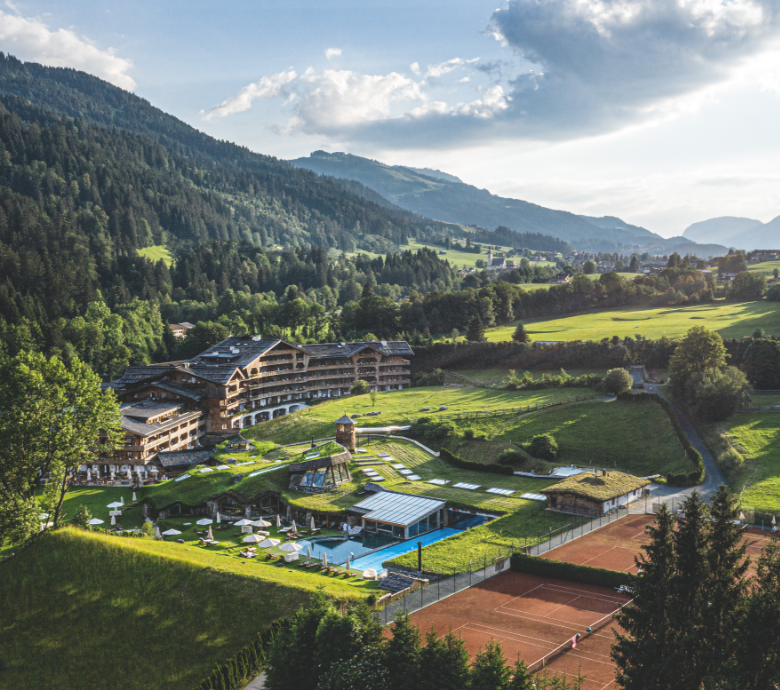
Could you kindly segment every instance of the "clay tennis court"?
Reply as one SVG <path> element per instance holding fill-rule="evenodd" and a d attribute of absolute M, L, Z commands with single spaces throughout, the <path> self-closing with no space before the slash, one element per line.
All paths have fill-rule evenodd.
<path fill-rule="evenodd" d="M 646 526 L 654 521 L 654 515 L 629 515 L 543 554 L 542 557 L 564 562 L 636 574 L 637 570 L 634 559 L 643 553 L 640 548 L 650 540 L 645 531 Z"/>
<path fill-rule="evenodd" d="M 630 515 L 623 518 L 543 554 L 542 557 L 558 561 L 637 574 L 634 558 L 645 553 L 640 547 L 650 542 L 644 529 L 655 520 L 653 515 Z M 748 527 L 745 531 L 747 546 L 746 555 L 751 557 L 750 572 L 754 572 L 763 548 L 775 537 L 770 532 Z"/>
<path fill-rule="evenodd" d="M 584 687 L 588 690 L 602 690 L 614 686 L 614 665 L 610 658 L 610 647 L 614 639 L 612 629 L 615 625 L 610 614 L 628 601 L 629 597 L 612 589 L 573 583 L 514 572 L 507 572 L 443 600 L 412 615 L 412 621 L 424 632 L 433 627 L 441 635 L 451 629 L 463 639 L 472 657 L 490 640 L 499 641 L 509 663 L 514 663 L 518 656 L 535 668 L 544 657 L 565 644 L 566 651 L 556 655 L 545 665 L 550 672 L 566 674 L 574 678 L 580 670 L 587 679 Z M 571 649 L 569 641 L 578 632 L 581 636 L 576 649 Z M 602 624 L 589 635 L 585 630 L 598 622 Z"/>

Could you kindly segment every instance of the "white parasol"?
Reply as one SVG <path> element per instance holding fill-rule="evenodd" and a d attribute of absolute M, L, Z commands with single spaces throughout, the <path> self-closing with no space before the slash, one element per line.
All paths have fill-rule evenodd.
<path fill-rule="evenodd" d="M 261 548 L 268 548 L 279 545 L 281 543 L 279 539 L 267 538 L 260 542 L 258 545 Z"/>
<path fill-rule="evenodd" d="M 90 520 L 89 520 L 88 524 L 91 525 L 99 525 L 104 523 L 104 521 L 98 518 L 94 518 Z"/>
<path fill-rule="evenodd" d="M 119 508 L 123 506 L 123 504 L 115 501 L 110 504 L 107 505 L 108 508 L 115 509 Z"/>
<path fill-rule="evenodd" d="M 204 518 L 196 522 L 198 523 L 196 524 L 205 526 L 206 525 L 211 525 L 214 521 L 208 518 Z"/>
<path fill-rule="evenodd" d="M 282 551 L 294 552 L 298 552 L 304 549 L 302 546 L 296 542 L 289 542 L 284 544 L 279 547 Z"/>
<path fill-rule="evenodd" d="M 743 512 L 740 512 L 739 516 L 739 520 L 740 522 L 744 522 L 746 518 Z"/>
<path fill-rule="evenodd" d="M 111 525 L 116 525 L 116 516 L 112 514 L 111 519 Z"/>
<path fill-rule="evenodd" d="M 91 472 L 89 468 L 87 468 L 87 472 L 86 475 L 87 481 L 91 481 Z"/>
<path fill-rule="evenodd" d="M 294 533 L 297 531 L 296 523 L 295 520 L 292 520 L 291 525 L 290 531 Z"/>
<path fill-rule="evenodd" d="M 327 567 L 328 564 L 327 559 L 327 553 L 321 553 L 321 560 L 323 567 Z"/>
<path fill-rule="evenodd" d="M 259 518 L 259 519 L 253 522 L 253 525 L 257 527 L 270 527 L 271 523 L 261 518 Z"/>
<path fill-rule="evenodd" d="M 132 499 L 133 502 L 135 502 L 137 501 L 136 492 L 133 492 Z"/>
<path fill-rule="evenodd" d="M 307 559 L 311 560 L 311 548 L 309 544 L 308 543 L 306 549 L 307 555 Z"/>
<path fill-rule="evenodd" d="M 212 528 L 213 527 L 209 526 L 208 533 L 208 539 L 212 541 L 213 541 L 213 535 Z"/>
<path fill-rule="evenodd" d="M 346 561 L 346 570 L 350 570 L 351 568 L 351 560 L 349 556 Z"/>
<path fill-rule="evenodd" d="M 132 481 L 132 476 L 131 469 L 128 465 L 127 472 L 127 477 L 129 481 Z"/>
<path fill-rule="evenodd" d="M 221 524 L 221 516 L 219 512 L 220 511 L 217 511 L 216 516 L 216 522 L 217 524 Z"/>
<path fill-rule="evenodd" d="M 245 537 L 241 540 L 245 543 L 253 543 L 257 544 L 264 541 L 262 536 L 251 534 Z"/>
<path fill-rule="evenodd" d="M 280 516 L 278 513 L 276 516 L 276 527 L 279 528 L 281 527 L 281 521 Z"/>
<path fill-rule="evenodd" d="M 315 521 L 313 516 L 312 515 L 310 522 L 310 529 L 313 530 L 315 529 Z"/>
<path fill-rule="evenodd" d="M 120 505 L 123 506 L 124 506 L 124 499 L 122 495 L 120 498 Z"/>
<path fill-rule="evenodd" d="M 171 528 L 162 533 L 163 536 L 176 536 L 181 534 L 181 532 L 175 529 Z"/>

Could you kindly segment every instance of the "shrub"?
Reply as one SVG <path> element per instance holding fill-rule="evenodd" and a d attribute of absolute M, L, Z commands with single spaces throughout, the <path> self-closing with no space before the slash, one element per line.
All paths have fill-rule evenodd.
<path fill-rule="evenodd" d="M 87 528 L 89 521 L 93 518 L 87 506 L 81 505 L 77 510 L 74 516 L 73 520 L 73 524 L 79 527 L 83 528 Z"/>
<path fill-rule="evenodd" d="M 534 457 L 552 461 L 556 459 L 558 454 L 559 448 L 557 443 L 552 435 L 548 434 L 541 434 L 533 437 L 528 445 L 529 451 Z"/>
<path fill-rule="evenodd" d="M 723 421 L 736 412 L 743 392 L 749 385 L 743 372 L 734 367 L 726 367 L 722 369 L 715 369 L 695 374 L 688 382 L 686 389 L 686 397 L 701 417 L 710 421 Z"/>
<path fill-rule="evenodd" d="M 605 391 L 612 394 L 617 395 L 628 392 L 633 387 L 633 379 L 629 372 L 622 368 L 617 368 L 609 370 L 602 383 L 602 386 Z"/>
<path fill-rule="evenodd" d="M 369 387 L 367 382 L 363 380 L 359 380 L 350 386 L 350 394 L 355 395 L 360 395 L 368 393 Z"/>
<path fill-rule="evenodd" d="M 439 444 L 449 437 L 454 436 L 458 430 L 452 421 L 446 420 L 435 420 L 429 417 L 424 416 L 417 419 L 410 427 L 409 432 L 411 436 L 422 442 L 427 443 Z"/>
<path fill-rule="evenodd" d="M 500 453 L 497 461 L 500 465 L 513 466 L 522 464 L 526 460 L 526 456 L 518 450 L 514 449 L 506 449 Z"/>
<path fill-rule="evenodd" d="M 155 533 L 154 524 L 151 522 L 144 522 L 141 528 L 143 535 L 149 537 L 153 537 Z"/>
<path fill-rule="evenodd" d="M 433 386 L 442 385 L 445 380 L 445 373 L 440 369 L 438 368 L 433 371 L 422 375 L 417 382 L 419 386 Z"/>

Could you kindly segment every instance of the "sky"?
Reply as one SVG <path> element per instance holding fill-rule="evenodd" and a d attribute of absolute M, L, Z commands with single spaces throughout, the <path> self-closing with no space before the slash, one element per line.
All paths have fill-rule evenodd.
<path fill-rule="evenodd" d="M 132 92 L 208 134 L 284 159 L 306 156 L 314 150 L 343 151 L 393 164 L 439 169 L 494 193 L 590 216 L 613 215 L 666 236 L 680 235 L 690 223 L 726 215 L 772 220 L 780 210 L 780 0 L 370 0 L 287 0 L 179 1 L 0 1 L 0 49 L 23 60 L 84 70 Z"/>

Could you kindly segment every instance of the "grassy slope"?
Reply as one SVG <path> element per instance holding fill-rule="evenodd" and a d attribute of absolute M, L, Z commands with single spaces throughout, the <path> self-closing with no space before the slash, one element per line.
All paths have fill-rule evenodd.
<path fill-rule="evenodd" d="M 63 690 L 145 690 L 155 688 L 190 690 L 217 662 L 233 654 L 277 618 L 289 615 L 306 602 L 309 594 L 302 589 L 187 559 L 184 553 L 171 556 L 152 542 L 94 535 L 70 529 L 49 535 L 0 566 L 0 645 L 6 670 L 0 673 L 0 688 Z"/>
<path fill-rule="evenodd" d="M 762 412 L 735 415 L 727 424 L 726 432 L 747 460 L 757 462 L 757 468 L 746 476 L 747 484 L 742 494 L 742 501 L 745 507 L 768 511 L 780 511 L 780 412 Z"/>
<path fill-rule="evenodd" d="M 538 404 L 566 399 L 583 391 L 579 389 L 557 389 L 537 391 L 508 391 L 450 387 L 419 387 L 377 394 L 376 410 L 383 414 L 375 417 L 359 418 L 356 422 L 359 427 L 379 427 L 389 425 L 406 425 L 414 418 L 425 414 L 435 415 L 489 410 Z M 350 415 L 356 413 L 364 414 L 373 410 L 369 395 L 362 395 L 328 401 L 271 421 L 261 423 L 242 432 L 248 438 L 262 440 L 271 439 L 278 443 L 283 444 L 314 438 L 327 438 L 335 435 L 334 421 L 344 414 L 345 408 Z M 443 405 L 449 408 L 446 413 L 438 413 L 438 407 Z M 421 411 L 423 407 L 430 407 L 432 411 L 427 413 Z"/>
<path fill-rule="evenodd" d="M 655 308 L 634 310 L 630 308 L 591 312 L 565 317 L 524 321 L 527 331 L 533 340 L 597 340 L 615 335 L 620 337 L 640 335 L 646 338 L 655 339 L 665 336 L 672 338 L 683 337 L 692 326 L 704 326 L 719 333 L 725 338 L 742 337 L 751 334 L 757 328 L 762 328 L 769 334 L 780 333 L 780 303 L 762 302 L 732 303 L 717 302 L 713 304 L 670 308 Z M 487 339 L 494 342 L 510 340 L 516 324 L 486 330 Z"/>
<path fill-rule="evenodd" d="M 136 250 L 138 254 L 156 262 L 162 259 L 169 268 L 173 261 L 173 257 L 167 247 L 163 245 L 154 245 L 148 247 Z"/>
<path fill-rule="evenodd" d="M 451 249 L 447 251 L 446 255 L 440 255 L 440 258 L 448 260 L 450 264 L 457 268 L 475 268 L 477 260 L 481 259 L 483 261 L 487 261 L 487 248 L 483 247 L 481 254 L 464 252 Z M 400 249 L 404 250 L 417 251 L 423 247 L 428 247 L 438 252 L 445 250 L 442 246 L 430 244 L 420 243 L 413 241 Z M 500 252 L 507 252 L 509 248 L 496 246 L 493 251 Z M 512 257 L 516 262 L 520 260 L 516 257 Z M 547 264 L 551 262 L 541 262 Z"/>

